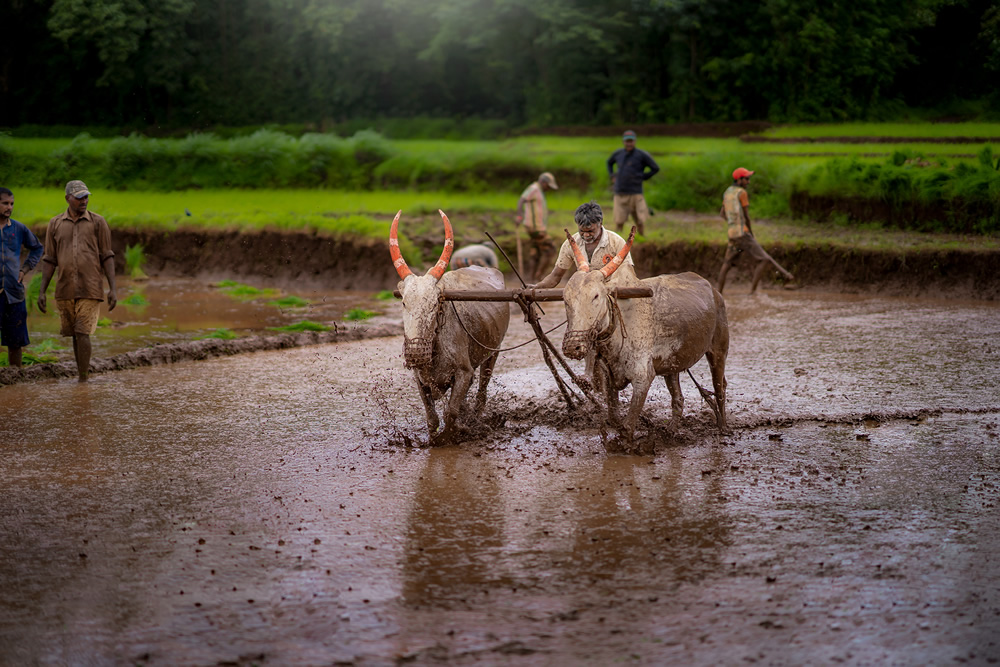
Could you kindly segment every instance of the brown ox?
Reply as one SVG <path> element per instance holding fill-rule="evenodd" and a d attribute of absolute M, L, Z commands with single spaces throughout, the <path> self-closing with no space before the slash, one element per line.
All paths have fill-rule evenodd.
<path fill-rule="evenodd" d="M 390 253 L 401 280 L 397 287 L 402 295 L 404 338 L 403 348 L 405 367 L 413 369 L 419 391 L 425 407 L 432 444 L 444 443 L 451 439 L 459 412 L 464 403 L 476 369 L 481 369 L 475 407 L 477 413 L 485 406 L 486 390 L 509 322 L 509 305 L 504 302 L 445 302 L 442 297 L 443 289 L 486 290 L 503 290 L 504 276 L 496 269 L 476 266 L 445 272 L 454 246 L 452 229 L 448 217 L 440 210 L 446 238 L 441 258 L 424 276 L 418 276 L 409 269 L 401 255 L 397 234 L 401 210 L 392 222 L 390 233 Z M 451 393 L 444 412 L 444 429 L 438 434 L 439 420 L 434 403 L 450 389 Z"/>
<path fill-rule="evenodd" d="M 598 369 L 603 367 L 608 403 L 608 417 L 612 424 L 618 424 L 618 392 L 631 383 L 633 391 L 629 411 L 619 433 L 627 442 L 631 441 L 650 386 L 657 375 L 663 376 L 672 398 L 672 424 L 679 421 L 683 411 L 683 397 L 679 383 L 679 373 L 691 367 L 704 356 L 708 358 L 715 392 L 715 408 L 719 430 L 726 430 L 725 400 L 726 384 L 724 373 L 729 343 L 729 335 L 724 299 L 708 281 L 694 273 L 658 276 L 639 280 L 631 270 L 623 270 L 609 283 L 631 248 L 635 233 L 634 227 L 625 246 L 615 258 L 599 271 L 591 271 L 585 256 L 567 231 L 579 267 L 563 291 L 568 322 L 562 350 L 569 358 L 584 358 L 592 348 L 596 348 Z M 624 299 L 619 303 L 613 296 L 612 287 L 642 287 L 652 287 L 653 298 Z"/>

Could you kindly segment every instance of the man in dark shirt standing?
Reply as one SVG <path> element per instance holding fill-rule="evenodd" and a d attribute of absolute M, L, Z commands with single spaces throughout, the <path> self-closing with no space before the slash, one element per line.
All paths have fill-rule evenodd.
<path fill-rule="evenodd" d="M 37 264 L 43 253 L 42 245 L 31 231 L 23 224 L 11 218 L 14 205 L 13 191 L 0 186 L 0 344 L 8 348 L 8 366 L 21 368 L 22 364 L 22 348 L 30 343 L 27 329 L 24 278 Z M 21 261 L 22 246 L 29 250 L 29 254 L 22 266 Z"/>
<path fill-rule="evenodd" d="M 659 166 L 647 152 L 636 148 L 636 133 L 628 129 L 623 135 L 624 148 L 616 150 L 607 160 L 607 167 L 614 191 L 613 221 L 620 232 L 629 216 L 633 217 L 640 235 L 644 234 L 644 225 L 649 216 L 649 211 L 643 196 L 643 181 L 647 180 L 659 171 Z M 614 172 L 617 164 L 617 174 Z"/>
<path fill-rule="evenodd" d="M 88 210 L 90 192 L 81 180 L 67 182 L 65 196 L 68 207 L 65 212 L 54 217 L 49 221 L 45 239 L 42 274 L 38 305 L 42 313 L 46 312 L 46 289 L 58 266 L 59 272 L 55 294 L 61 318 L 61 335 L 72 337 L 79 381 L 87 382 L 92 348 L 90 336 L 96 331 L 100 304 L 104 299 L 102 273 L 110 288 L 107 294 L 108 310 L 113 310 L 116 304 L 114 253 L 111 248 L 111 235 L 107 221 L 101 216 Z"/>

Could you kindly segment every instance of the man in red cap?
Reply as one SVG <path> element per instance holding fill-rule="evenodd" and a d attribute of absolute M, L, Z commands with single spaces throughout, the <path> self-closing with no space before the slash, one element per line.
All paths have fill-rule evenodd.
<path fill-rule="evenodd" d="M 794 280 L 794 276 L 775 261 L 759 244 L 753 236 L 748 210 L 749 204 L 748 194 L 746 189 L 753 171 L 741 167 L 734 170 L 732 175 L 734 183 L 725 191 L 720 215 L 727 222 L 728 240 L 727 250 L 718 280 L 718 289 L 721 294 L 724 288 L 728 271 L 745 253 L 758 263 L 752 277 L 751 294 L 755 291 L 766 267 L 771 264 L 790 282 Z"/>

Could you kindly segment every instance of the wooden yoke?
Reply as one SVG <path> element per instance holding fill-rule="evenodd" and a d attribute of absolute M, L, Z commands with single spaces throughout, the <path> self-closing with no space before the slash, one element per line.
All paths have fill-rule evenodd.
<path fill-rule="evenodd" d="M 447 301 L 507 301 L 512 302 L 520 300 L 531 302 L 563 301 L 563 288 L 539 289 L 526 288 L 509 290 L 462 290 L 446 289 L 442 290 L 442 298 Z M 642 298 L 652 298 L 652 289 L 647 287 L 616 287 L 611 290 L 612 296 L 619 299 Z M 393 296 L 400 298 L 400 294 L 397 289 Z"/>

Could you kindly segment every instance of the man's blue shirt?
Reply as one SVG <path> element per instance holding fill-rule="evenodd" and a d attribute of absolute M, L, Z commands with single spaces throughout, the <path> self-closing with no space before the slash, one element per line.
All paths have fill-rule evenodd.
<path fill-rule="evenodd" d="M 614 194 L 643 194 L 643 181 L 649 179 L 659 171 L 659 166 L 647 152 L 637 148 L 629 152 L 622 148 L 615 151 L 608 159 L 607 166 L 609 175 L 614 175 L 613 166 L 617 165 L 617 173 L 614 184 Z M 644 170 L 649 166 L 649 172 Z"/>
<path fill-rule="evenodd" d="M 0 229 L 0 270 L 2 270 L 2 284 L 3 292 L 2 297 L 6 298 L 7 303 L 18 303 L 25 300 L 25 286 L 18 281 L 21 266 L 20 260 L 22 246 L 29 248 L 29 254 L 24 264 L 24 269 L 26 273 L 36 266 L 43 254 L 43 246 L 36 237 L 26 226 L 19 222 L 11 219 L 8 224 Z"/>

